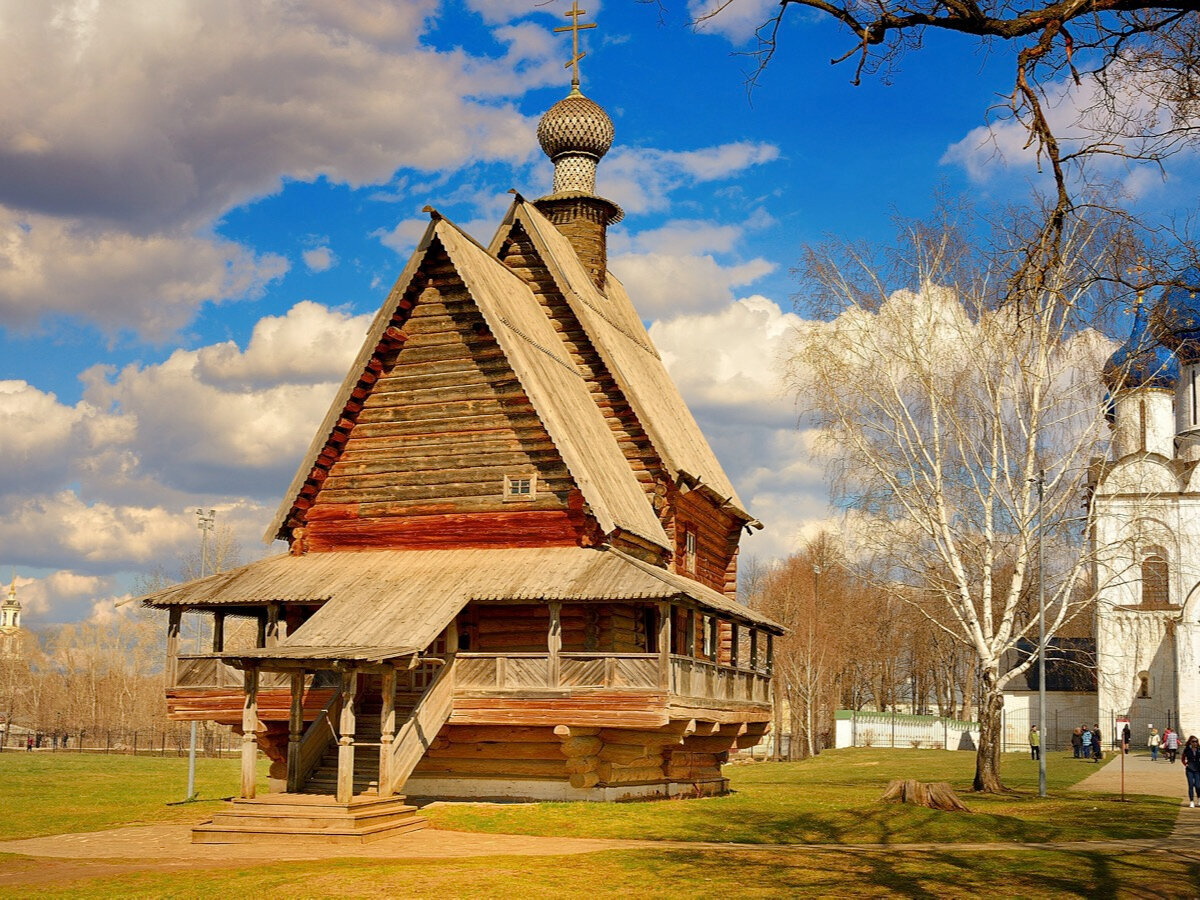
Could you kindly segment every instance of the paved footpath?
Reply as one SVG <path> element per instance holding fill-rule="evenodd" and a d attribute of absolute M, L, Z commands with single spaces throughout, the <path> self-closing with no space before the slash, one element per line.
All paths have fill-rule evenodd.
<path fill-rule="evenodd" d="M 558 856 L 627 849 L 670 851 L 758 851 L 810 853 L 1000 852 L 1022 849 L 1125 852 L 1167 851 L 1200 860 L 1200 808 L 1192 809 L 1183 804 L 1173 832 L 1162 839 L 1025 843 L 743 844 L 721 842 L 622 840 L 470 833 L 431 829 L 396 836 L 359 846 L 296 846 L 285 843 L 214 845 L 191 844 L 189 824 L 138 826 L 0 842 L 0 853 L 17 854 L 25 859 L 0 869 L 0 886 L 30 885 L 138 871 L 161 871 L 239 867 L 266 860 L 309 860 L 352 857 L 366 859 L 443 859 L 488 856 Z M 1166 796 L 1187 795 L 1181 764 L 1151 763 L 1149 757 L 1127 756 L 1124 777 L 1126 793 Z M 1120 759 L 1116 755 L 1076 786 L 1076 790 L 1118 793 L 1121 787 Z M 1067 759 L 1055 764 L 1092 765 Z"/>

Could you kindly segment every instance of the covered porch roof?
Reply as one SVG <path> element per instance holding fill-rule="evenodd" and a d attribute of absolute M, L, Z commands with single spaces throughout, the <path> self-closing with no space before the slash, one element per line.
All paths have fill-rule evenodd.
<path fill-rule="evenodd" d="M 612 602 L 665 601 L 686 603 L 739 623 L 778 634 L 784 630 L 771 620 L 709 588 L 611 548 L 558 547 L 517 549 L 458 549 L 415 551 L 347 551 L 275 556 L 233 570 L 155 592 L 141 599 L 144 605 L 156 608 L 207 608 L 276 602 L 322 604 L 309 620 L 275 647 L 218 654 L 224 659 L 357 659 L 376 662 L 422 652 L 468 602 L 605 601 Z"/>

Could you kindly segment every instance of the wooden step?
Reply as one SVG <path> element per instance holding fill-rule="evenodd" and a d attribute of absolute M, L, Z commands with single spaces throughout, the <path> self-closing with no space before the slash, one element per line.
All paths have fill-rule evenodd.
<path fill-rule="evenodd" d="M 249 800 L 236 800 L 214 815 L 211 820 L 193 828 L 193 843 L 246 843 L 250 842 L 325 843 L 361 843 L 426 827 L 427 821 L 401 796 L 381 799 L 377 796 L 359 796 L 347 804 L 338 804 L 326 796 L 288 793 L 267 795 Z"/>

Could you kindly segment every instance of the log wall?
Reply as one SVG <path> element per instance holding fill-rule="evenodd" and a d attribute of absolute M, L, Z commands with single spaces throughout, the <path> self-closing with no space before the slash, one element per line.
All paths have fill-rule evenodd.
<path fill-rule="evenodd" d="M 486 653 L 513 652 L 546 652 L 548 647 L 549 613 L 547 605 L 541 603 L 513 604 L 472 603 L 459 614 L 458 633 L 467 636 L 467 650 Z M 559 610 L 563 652 L 607 651 L 621 653 L 648 652 L 643 604 L 603 604 L 563 603 Z"/>
<path fill-rule="evenodd" d="M 718 507 L 714 501 L 700 491 L 685 492 L 673 490 L 671 506 L 674 513 L 671 532 L 675 543 L 673 571 L 688 576 L 713 589 L 736 598 L 736 557 L 741 528 L 741 522 Z M 696 534 L 696 556 L 694 573 L 687 568 L 685 534 L 688 530 Z"/>
<path fill-rule="evenodd" d="M 406 295 L 400 300 L 390 331 L 392 344 L 376 349 L 377 372 L 358 386 L 342 428 L 346 435 L 327 447 L 310 481 L 318 487 L 302 518 L 303 550 L 568 545 L 580 543 L 589 525 L 578 490 L 508 362 L 444 251 L 435 243 Z M 506 502 L 503 496 L 505 475 L 536 475 L 535 500 Z"/>

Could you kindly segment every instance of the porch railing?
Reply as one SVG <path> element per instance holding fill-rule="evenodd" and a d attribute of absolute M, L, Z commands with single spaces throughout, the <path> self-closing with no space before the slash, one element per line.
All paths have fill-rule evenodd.
<path fill-rule="evenodd" d="M 558 676 L 555 680 L 551 654 L 545 653 L 490 653 L 460 652 L 457 656 L 456 689 L 469 691 L 625 689 L 655 691 L 665 690 L 686 696 L 769 703 L 769 677 L 759 672 L 681 656 L 670 657 L 670 685 L 661 684 L 660 654 L 585 652 L 563 652 L 558 655 Z"/>
<path fill-rule="evenodd" d="M 214 658 L 185 655 L 179 655 L 177 659 L 173 688 L 217 689 L 222 688 L 241 690 L 243 683 L 243 672 Z M 289 677 L 286 673 L 264 672 L 260 674 L 259 689 L 289 687 Z"/>

